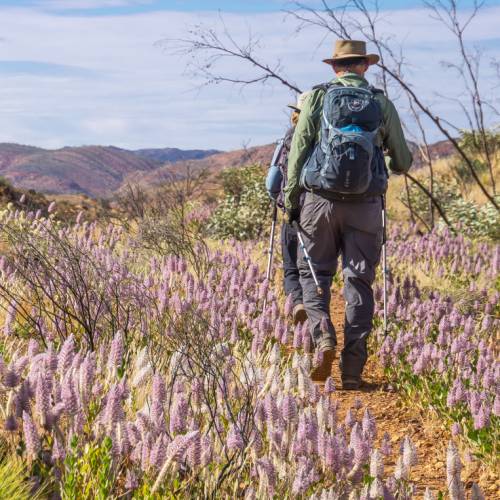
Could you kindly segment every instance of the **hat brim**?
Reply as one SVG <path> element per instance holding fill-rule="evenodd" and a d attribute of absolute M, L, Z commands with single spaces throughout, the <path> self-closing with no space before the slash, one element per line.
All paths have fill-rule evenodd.
<path fill-rule="evenodd" d="M 352 59 L 357 58 L 362 59 L 366 59 L 369 65 L 373 65 L 379 63 L 380 57 L 376 54 L 358 55 L 360 54 L 346 54 L 341 56 L 327 59 L 324 59 L 323 62 L 330 65 L 336 61 L 340 61 L 344 59 Z"/>
<path fill-rule="evenodd" d="M 300 108 L 299 109 L 296 105 L 290 104 L 288 105 L 287 106 L 287 107 L 297 112 L 300 112 L 301 111 Z"/>

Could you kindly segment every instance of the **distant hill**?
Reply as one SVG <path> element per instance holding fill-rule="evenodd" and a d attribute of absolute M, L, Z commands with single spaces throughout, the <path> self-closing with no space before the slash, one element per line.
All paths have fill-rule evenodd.
<path fill-rule="evenodd" d="M 212 150 L 204 152 L 199 150 L 187 151 L 171 148 L 130 151 L 110 146 L 96 146 L 68 147 L 57 150 L 46 150 L 39 148 L 14 144 L 0 144 L 0 176 L 4 177 L 18 188 L 31 189 L 48 194 L 83 194 L 93 197 L 106 197 L 119 188 L 126 175 L 133 172 L 152 172 L 167 163 L 192 158 L 201 158 L 216 152 Z"/>
<path fill-rule="evenodd" d="M 171 162 L 176 162 L 186 160 L 198 160 L 214 154 L 221 153 L 217 150 L 183 150 L 176 148 L 160 148 L 156 149 L 139 149 L 132 152 L 141 157 L 162 163 Z"/>
<path fill-rule="evenodd" d="M 121 187 L 122 188 L 129 184 L 140 184 L 145 187 L 159 185 L 177 179 L 186 177 L 191 172 L 197 172 L 204 169 L 212 174 L 219 172 L 225 168 L 232 167 L 237 167 L 253 163 L 259 163 L 268 164 L 272 158 L 275 145 L 271 144 L 269 145 L 259 146 L 238 150 L 213 154 L 202 159 L 180 161 L 162 166 L 153 172 L 136 171 L 129 174 L 125 177 Z"/>
<path fill-rule="evenodd" d="M 109 197 L 129 184 L 140 184 L 146 186 L 153 186 L 188 176 L 190 172 L 205 170 L 211 173 L 216 173 L 225 168 L 252 163 L 268 164 L 271 160 L 274 148 L 273 144 L 225 152 L 214 150 L 183 150 L 175 148 L 144 149 L 131 151 L 111 146 L 96 146 L 68 147 L 57 150 L 46 150 L 39 148 L 14 144 L 0 144 L 0 175 L 10 181 L 15 187 L 27 190 L 31 189 L 48 194 L 80 194 L 95 198 Z M 435 159 L 446 157 L 454 153 L 452 145 L 447 141 L 442 141 L 430 146 L 431 156 Z M 414 154 L 414 168 L 422 167 L 422 163 L 418 150 L 415 145 L 410 144 Z"/>

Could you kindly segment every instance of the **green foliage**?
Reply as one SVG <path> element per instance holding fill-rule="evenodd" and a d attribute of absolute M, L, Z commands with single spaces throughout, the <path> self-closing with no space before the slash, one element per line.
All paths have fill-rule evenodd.
<path fill-rule="evenodd" d="M 259 164 L 245 167 L 228 169 L 221 173 L 220 177 L 224 191 L 224 198 L 214 212 L 208 226 L 208 233 L 221 239 L 233 238 L 240 240 L 254 239 L 260 237 L 267 228 L 270 222 L 271 204 L 265 188 L 265 172 Z"/>
<path fill-rule="evenodd" d="M 0 500 L 8 499 L 11 500 L 27 500 L 31 498 L 36 498 L 31 492 L 32 487 L 27 480 L 27 473 L 24 465 L 21 460 L 14 456 L 6 456 L 0 460 Z"/>
<path fill-rule="evenodd" d="M 453 227 L 462 231 L 472 237 L 487 238 L 498 240 L 500 239 L 500 217 L 496 209 L 490 204 L 486 204 L 481 206 L 471 201 L 465 200 L 456 181 L 447 175 L 435 187 L 434 195 L 439 201 L 446 215 Z M 412 186 L 410 189 L 410 200 L 413 208 L 420 218 L 430 225 L 431 217 L 428 197 L 422 191 L 417 188 Z M 500 202 L 500 195 L 495 198 Z M 438 217 L 437 211 L 434 216 Z"/>
<path fill-rule="evenodd" d="M 71 450 L 64 461 L 65 467 L 64 476 L 61 483 L 61 495 L 63 499 L 92 499 L 105 500 L 111 498 L 115 478 L 114 473 L 111 454 L 112 442 L 110 438 L 106 437 L 101 444 L 86 444 L 83 450 L 79 449 L 77 436 L 74 436 L 71 443 Z"/>
<path fill-rule="evenodd" d="M 479 131 L 471 130 L 462 130 L 461 132 L 460 145 L 467 154 L 479 154 L 484 153 L 485 145 L 490 155 L 493 156 L 500 151 L 500 130 L 496 128 L 484 131 L 484 138 Z"/>

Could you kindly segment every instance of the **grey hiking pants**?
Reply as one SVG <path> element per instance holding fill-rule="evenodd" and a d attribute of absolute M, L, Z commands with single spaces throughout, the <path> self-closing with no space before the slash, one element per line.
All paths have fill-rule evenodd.
<path fill-rule="evenodd" d="M 312 264 L 323 292 L 322 297 L 317 294 L 316 287 L 302 250 L 299 251 L 299 260 L 300 279 L 304 296 L 304 305 L 307 312 L 311 334 L 314 344 L 320 348 L 323 343 L 336 342 L 336 335 L 330 316 L 331 283 L 336 271 L 339 253 L 342 257 L 342 269 L 344 281 L 344 296 L 346 303 L 344 337 L 344 348 L 341 354 L 341 367 L 343 376 L 360 376 L 367 359 L 367 338 L 372 328 L 374 305 L 372 286 L 380 258 L 383 232 L 382 223 L 382 202 L 380 197 L 368 198 L 361 201 L 332 201 L 313 193 L 307 193 L 300 217 L 300 225 L 306 247 L 310 255 Z"/>

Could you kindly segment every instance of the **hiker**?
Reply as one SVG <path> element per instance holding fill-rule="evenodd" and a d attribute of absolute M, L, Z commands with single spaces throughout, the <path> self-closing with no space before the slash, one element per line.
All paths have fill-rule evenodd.
<path fill-rule="evenodd" d="M 288 162 L 288 181 L 285 191 L 285 205 L 289 222 L 298 221 L 322 294 L 319 294 L 303 252 L 299 251 L 298 260 L 305 307 L 314 345 L 322 354 L 320 364 L 311 370 L 311 379 L 323 382 L 331 373 L 331 366 L 335 357 L 336 335 L 330 316 L 330 289 L 340 253 L 344 283 L 345 313 L 344 346 L 340 358 L 340 367 L 343 390 L 357 390 L 361 384 L 361 377 L 367 357 L 367 338 L 372 328 L 374 305 L 372 286 L 380 258 L 383 235 L 382 226 L 382 204 L 388 181 L 388 172 L 384 159 L 384 151 L 388 158 L 388 168 L 396 174 L 407 172 L 413 160 L 405 140 L 398 114 L 393 104 L 382 91 L 371 87 L 364 77 L 366 71 L 380 59 L 376 54 L 366 54 L 366 44 L 362 41 L 340 40 L 335 43 L 334 55 L 322 62 L 332 66 L 336 76 L 331 82 L 315 87 L 305 101 L 293 136 Z M 307 192 L 300 206 L 301 191 Z"/>
<path fill-rule="evenodd" d="M 282 226 L 281 231 L 281 243 L 284 275 L 283 284 L 286 296 L 292 295 L 293 311 L 293 320 L 295 324 L 304 323 L 307 317 L 303 303 L 303 294 L 299 279 L 299 270 L 297 264 L 298 247 L 297 234 L 295 228 L 285 221 Z M 269 169 L 266 181 L 266 188 L 270 196 L 277 204 L 280 208 L 284 209 L 284 195 L 283 190 L 287 182 L 287 172 L 288 156 L 295 127 L 297 123 L 302 106 L 309 92 L 305 92 L 298 96 L 297 103 L 288 105 L 292 110 L 291 119 L 291 126 L 287 131 L 284 137 L 278 144 L 272 164 Z M 298 207 L 300 207 L 300 198 Z"/>

